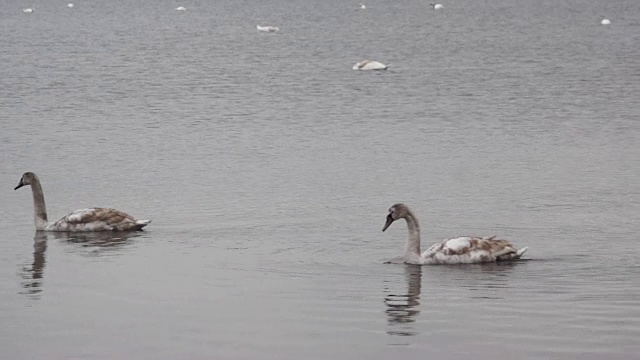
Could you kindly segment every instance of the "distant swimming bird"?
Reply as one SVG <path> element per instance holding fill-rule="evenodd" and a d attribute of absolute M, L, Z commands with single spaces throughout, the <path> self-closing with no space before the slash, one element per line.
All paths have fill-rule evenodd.
<path fill-rule="evenodd" d="M 387 68 L 391 65 L 386 65 L 376 61 L 364 60 L 355 64 L 352 68 L 354 70 L 387 70 Z"/>
<path fill-rule="evenodd" d="M 184 11 L 187 9 L 183 6 L 180 6 L 174 9 L 177 11 Z"/>
<path fill-rule="evenodd" d="M 278 32 L 279 30 L 279 28 L 274 26 L 263 26 L 257 25 L 257 27 L 256 27 L 258 31 L 267 32 Z"/>
<path fill-rule="evenodd" d="M 89 208 L 77 210 L 67 215 L 55 222 L 48 222 L 47 212 L 42 187 L 38 177 L 33 172 L 26 172 L 22 176 L 18 185 L 15 190 L 27 185 L 31 185 L 34 205 L 34 220 L 37 231 L 56 231 L 71 232 L 94 231 L 133 231 L 140 230 L 151 222 L 151 220 L 136 220 L 131 216 L 121 211 L 108 208 Z"/>
<path fill-rule="evenodd" d="M 611 24 L 611 21 L 610 20 L 605 18 L 605 20 L 604 18 L 601 22 L 602 25 L 607 25 Z"/>
<path fill-rule="evenodd" d="M 460 237 L 447 239 L 433 245 L 423 253 L 420 252 L 420 228 L 417 218 L 406 205 L 399 203 L 391 207 L 382 231 L 386 230 L 396 219 L 406 219 L 409 235 L 405 248 L 405 253 L 403 259 L 404 263 L 420 265 L 473 263 L 493 262 L 518 259 L 527 251 L 528 247 L 517 249 L 509 241 L 495 239 L 495 235 L 483 237 Z"/>
<path fill-rule="evenodd" d="M 430 4 L 435 10 L 442 9 L 445 7 L 442 4 L 438 3 L 430 3 Z"/>
<path fill-rule="evenodd" d="M 22 10 L 24 13 L 31 13 L 35 10 L 32 8 L 26 8 Z"/>
<path fill-rule="evenodd" d="M 74 4 L 70 3 L 68 3 L 67 6 L 69 8 L 73 8 L 74 6 Z"/>
<path fill-rule="evenodd" d="M 366 8 L 367 7 L 363 4 L 361 3 L 359 4 L 360 8 L 360 9 L 365 10 Z"/>

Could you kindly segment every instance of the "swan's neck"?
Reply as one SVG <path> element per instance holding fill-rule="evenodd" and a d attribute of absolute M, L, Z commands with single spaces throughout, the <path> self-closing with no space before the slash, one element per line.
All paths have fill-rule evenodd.
<path fill-rule="evenodd" d="M 31 185 L 33 197 L 34 207 L 34 219 L 36 230 L 44 230 L 48 223 L 47 212 L 43 192 L 39 179 L 35 178 Z"/>
<path fill-rule="evenodd" d="M 420 257 L 420 227 L 417 219 L 413 213 L 409 211 L 405 219 L 406 220 L 409 233 L 408 239 L 405 250 L 405 260 L 415 258 L 415 256 Z"/>

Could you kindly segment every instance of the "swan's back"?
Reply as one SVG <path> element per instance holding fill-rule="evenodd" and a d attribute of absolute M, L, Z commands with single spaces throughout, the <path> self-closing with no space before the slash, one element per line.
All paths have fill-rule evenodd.
<path fill-rule="evenodd" d="M 49 225 L 47 230 L 56 231 L 129 231 L 140 230 L 150 223 L 150 220 L 136 220 L 130 215 L 118 210 L 109 208 L 88 208 L 76 210 L 62 218 L 54 223 Z"/>
<path fill-rule="evenodd" d="M 279 28 L 274 26 L 263 26 L 257 25 L 256 27 L 258 31 L 267 32 L 278 32 L 279 30 Z"/>
<path fill-rule="evenodd" d="M 362 60 L 364 61 L 359 62 L 354 65 L 352 69 L 355 70 L 386 70 L 389 66 L 376 61 L 366 60 Z"/>
<path fill-rule="evenodd" d="M 448 239 L 433 245 L 421 255 L 421 261 L 425 264 L 452 264 L 479 263 L 512 260 L 518 259 L 525 253 L 528 248 L 517 250 L 509 241 L 497 239 L 493 236 L 484 238 L 472 237 L 460 237 Z"/>

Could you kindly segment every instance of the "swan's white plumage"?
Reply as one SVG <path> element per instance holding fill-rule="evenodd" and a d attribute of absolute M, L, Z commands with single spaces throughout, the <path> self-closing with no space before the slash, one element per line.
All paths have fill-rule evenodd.
<path fill-rule="evenodd" d="M 184 11 L 187 9 L 183 6 L 178 6 L 180 7 L 176 7 L 175 10 L 178 11 Z"/>
<path fill-rule="evenodd" d="M 274 26 L 263 26 L 257 25 L 257 27 L 256 27 L 258 31 L 267 32 L 278 32 L 279 30 L 279 28 Z"/>
<path fill-rule="evenodd" d="M 73 8 L 74 6 L 74 4 L 72 3 L 68 3 L 67 6 L 69 8 Z"/>
<path fill-rule="evenodd" d="M 605 18 L 605 20 L 604 18 L 601 22 L 602 25 L 607 25 L 611 24 L 611 21 L 610 20 Z"/>
<path fill-rule="evenodd" d="M 26 8 L 22 10 L 24 11 L 22 12 L 27 13 L 32 13 L 34 11 L 33 8 Z"/>
<path fill-rule="evenodd" d="M 90 208 L 87 208 L 83 209 L 79 209 L 74 211 L 66 216 L 66 221 L 71 222 L 79 222 L 81 221 L 83 217 L 91 216 L 94 209 Z"/>
<path fill-rule="evenodd" d="M 363 4 L 361 3 L 359 4 L 360 8 L 360 9 L 365 10 L 366 8 L 367 7 Z"/>
<path fill-rule="evenodd" d="M 393 221 L 403 218 L 407 221 L 409 235 L 403 259 L 405 263 L 421 265 L 479 263 L 519 259 L 527 251 L 528 246 L 518 250 L 507 240 L 495 239 L 495 236 L 475 237 L 470 236 L 450 238 L 434 244 L 425 251 L 420 254 L 420 230 L 418 220 L 410 209 L 405 204 L 395 204 L 390 208 L 388 217 L 383 231 L 387 229 Z"/>
<path fill-rule="evenodd" d="M 451 238 L 447 240 L 446 239 L 445 246 L 448 248 L 454 251 L 460 251 L 466 247 L 470 247 L 470 240 L 473 238 L 467 237 L 458 237 L 456 238 Z"/>
<path fill-rule="evenodd" d="M 438 3 L 434 4 L 431 4 L 434 9 L 437 10 L 442 9 L 445 7 L 442 4 Z"/>
<path fill-rule="evenodd" d="M 34 173 L 26 172 L 21 178 L 16 190 L 23 186 L 30 185 L 32 190 L 34 205 L 34 219 L 36 230 L 45 231 L 79 232 L 108 231 L 129 231 L 140 230 L 151 222 L 150 220 L 136 220 L 130 215 L 118 210 L 109 208 L 85 208 L 76 210 L 54 222 L 48 222 L 48 217 L 42 189 L 39 179 Z"/>
<path fill-rule="evenodd" d="M 386 70 L 389 66 L 376 61 L 367 60 L 363 60 L 355 64 L 352 68 L 354 70 Z"/>

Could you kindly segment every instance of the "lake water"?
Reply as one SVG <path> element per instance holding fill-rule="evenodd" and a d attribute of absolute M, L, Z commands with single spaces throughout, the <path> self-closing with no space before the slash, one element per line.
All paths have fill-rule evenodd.
<path fill-rule="evenodd" d="M 357 10 L 359 1 L 272 0 L 78 1 L 71 10 L 64 2 L 7 0 L 0 4 L 0 308 L 0 359 L 419 359 L 640 359 L 640 1 L 450 0 L 436 12 L 424 0 L 367 0 L 367 10 Z M 525 261 L 507 264 L 416 267 L 383 263 L 402 254 L 408 231 L 402 222 L 381 233 L 389 206 L 402 200 L 421 218 L 423 246 L 450 236 L 496 234 L 530 248 Z M 147 231 L 126 235 L 36 234 L 29 188 L 13 191 L 24 171 L 35 171 L 42 180 L 51 221 L 75 209 L 91 206 L 115 207 L 152 222 Z M 387 72 L 357 72 L 350 67 L 366 58 L 392 64 Z M 277 34 L 258 33 L 256 25 L 280 26 Z M 611 26 L 599 25 L 603 15 L 611 19 Z"/>

